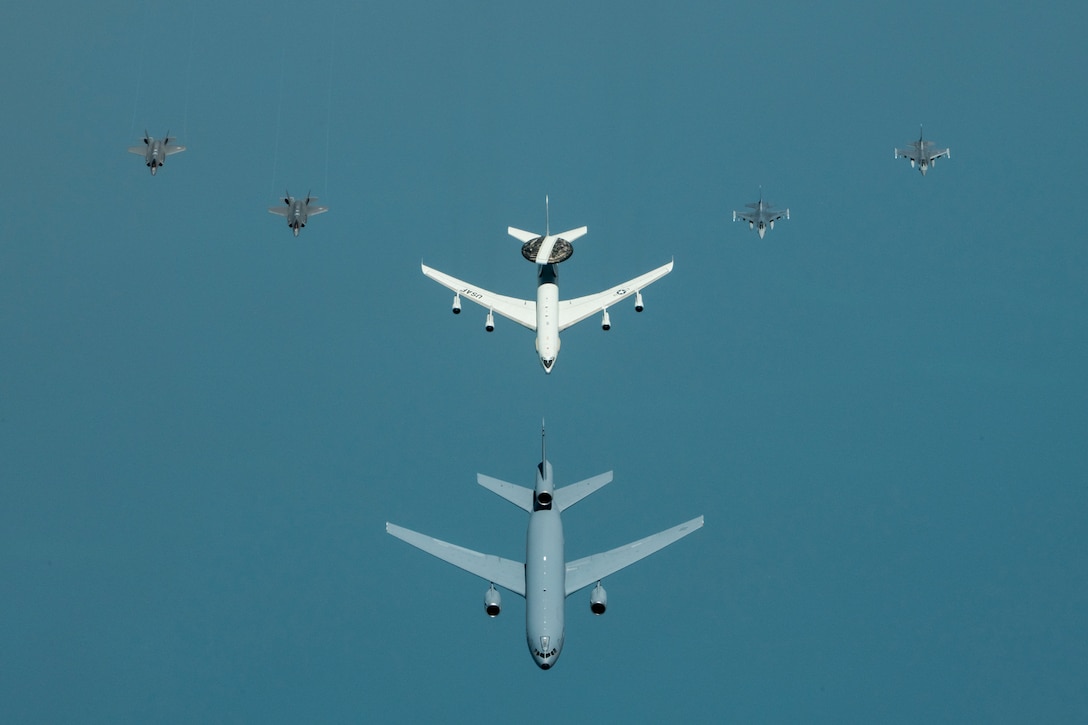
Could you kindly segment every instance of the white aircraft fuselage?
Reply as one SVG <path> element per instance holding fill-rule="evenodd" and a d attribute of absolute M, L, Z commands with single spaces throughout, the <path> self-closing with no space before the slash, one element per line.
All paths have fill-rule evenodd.
<path fill-rule="evenodd" d="M 565 636 L 564 618 L 566 593 L 565 588 L 566 567 L 563 530 L 558 509 L 540 507 L 542 483 L 546 483 L 550 500 L 551 465 L 546 463 L 547 479 L 542 480 L 539 471 L 536 493 L 536 509 L 530 515 L 527 534 L 525 567 L 526 631 L 527 645 L 534 660 L 541 669 L 550 669 L 556 661 L 563 647 Z"/>
<path fill-rule="evenodd" d="M 558 311 L 559 302 L 558 275 L 556 264 L 538 265 L 538 284 L 536 306 L 537 326 L 536 349 L 545 372 L 550 374 L 560 348 Z"/>

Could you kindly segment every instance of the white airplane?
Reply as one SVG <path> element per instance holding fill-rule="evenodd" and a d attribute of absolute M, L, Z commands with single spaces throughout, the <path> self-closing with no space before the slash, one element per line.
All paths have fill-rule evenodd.
<path fill-rule="evenodd" d="M 555 665 L 565 640 L 564 615 L 566 597 L 594 583 L 590 596 L 590 610 L 597 615 L 603 614 L 607 606 L 607 594 L 601 583 L 602 579 L 654 553 L 702 527 L 704 522 L 701 516 L 669 529 L 612 550 L 568 562 L 565 557 L 563 532 L 560 513 L 612 480 L 612 471 L 554 490 L 552 466 L 545 457 L 542 431 L 542 460 L 536 471 L 536 484 L 533 490 L 479 474 L 477 482 L 530 514 L 524 563 L 480 553 L 388 523 L 387 532 L 411 545 L 490 582 L 484 597 L 485 613 L 494 618 L 501 613 L 501 597 L 497 585 L 526 598 L 526 634 L 528 647 L 536 664 L 545 671 Z"/>
<path fill-rule="evenodd" d="M 671 271 L 673 261 L 629 281 L 599 293 L 568 300 L 559 300 L 557 264 L 573 254 L 570 242 L 583 236 L 587 231 L 586 226 L 555 235 L 540 235 L 510 227 L 507 233 L 523 242 L 522 255 L 537 264 L 538 276 L 536 300 L 525 300 L 499 295 L 421 264 L 423 274 L 455 292 L 452 308 L 454 314 L 460 314 L 462 296 L 488 310 L 484 329 L 488 332 L 494 331 L 494 315 L 498 314 L 536 332 L 536 350 L 546 374 L 551 372 L 560 348 L 559 333 L 598 312 L 602 312 L 602 329 L 607 331 L 611 327 L 608 307 L 633 293 L 635 297 L 635 310 L 640 313 L 644 309 L 642 290 Z"/>
<path fill-rule="evenodd" d="M 923 139 L 922 131 L 920 126 L 920 135 L 918 140 L 912 143 L 905 149 L 895 148 L 895 158 L 907 158 L 910 162 L 912 168 L 916 167 L 924 177 L 930 166 L 935 165 L 936 160 L 942 156 L 950 159 L 950 148 L 939 149 L 934 142 Z"/>

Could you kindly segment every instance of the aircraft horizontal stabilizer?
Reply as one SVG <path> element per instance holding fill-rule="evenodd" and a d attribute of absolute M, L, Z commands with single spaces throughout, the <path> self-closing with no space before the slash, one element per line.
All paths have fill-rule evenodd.
<path fill-rule="evenodd" d="M 518 229 L 511 226 L 512 227 L 508 227 L 508 234 L 513 237 L 524 243 L 532 241 L 541 237 L 542 235 L 536 233 Z"/>
<path fill-rule="evenodd" d="M 588 230 L 588 226 L 583 226 L 578 228 L 570 230 L 554 235 L 557 239 L 562 239 L 568 242 L 572 242 L 580 238 L 586 234 Z"/>
<path fill-rule="evenodd" d="M 613 472 L 609 471 L 561 488 L 554 492 L 554 506 L 558 508 L 560 512 L 564 511 L 568 508 L 613 480 Z"/>
<path fill-rule="evenodd" d="M 672 528 L 609 551 L 589 556 L 566 564 L 566 590 L 567 596 L 624 568 L 652 554 L 684 537 L 703 526 L 704 517 L 701 516 Z"/>
<path fill-rule="evenodd" d="M 531 513 L 533 509 L 533 498 L 534 492 L 530 489 L 510 483 L 482 474 L 478 474 L 477 479 L 479 484 L 524 510 Z"/>

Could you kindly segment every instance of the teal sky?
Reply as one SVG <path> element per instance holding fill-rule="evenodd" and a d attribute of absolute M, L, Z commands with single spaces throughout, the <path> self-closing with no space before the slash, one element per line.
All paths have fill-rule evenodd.
<path fill-rule="evenodd" d="M 0 719 L 9 722 L 297 722 L 547 720 L 801 722 L 1082 722 L 1087 719 L 1088 561 L 1088 261 L 1083 215 L 1088 10 L 1077 4 L 827 3 L 330 3 L 141 2 L 20 4 L 5 11 L 1 125 L 6 213 L 0 237 Z M 580 558 L 704 514 L 705 529 L 607 580 L 609 613 L 594 618 L 584 591 L 568 599 L 566 646 L 555 670 L 538 671 L 524 646 L 524 602 L 508 592 L 498 620 L 483 615 L 485 583 L 386 536 L 386 520 L 505 558 L 523 558 L 526 516 L 474 483 L 477 472 L 532 486 L 542 418 L 560 484 L 614 469 L 615 482 L 564 514 L 567 556 Z M 504 295 L 532 297 L 535 274 L 505 227 L 543 230 L 545 193 L 551 196 L 551 228 L 590 227 L 560 271 L 564 298 L 600 291 L 675 258 L 675 271 L 646 291 L 646 312 L 614 307 L 608 334 L 595 318 L 567 331 L 553 375 L 541 371 L 529 332 L 503 319 L 488 336 L 480 308 L 450 315 L 451 294 L 420 274 L 419 260 Z M 762 240 L 730 218 L 762 189 L 792 213 Z M 287 188 L 331 206 L 295 239 L 282 220 L 267 213 Z M 154 179 L 127 149 L 146 129 L 187 145 Z M 918 128 L 953 152 L 924 178 L 892 153 L 918 136 Z"/>

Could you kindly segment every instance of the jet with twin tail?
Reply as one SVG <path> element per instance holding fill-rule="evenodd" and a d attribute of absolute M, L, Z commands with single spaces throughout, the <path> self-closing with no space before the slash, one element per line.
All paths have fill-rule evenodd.
<path fill-rule="evenodd" d="M 177 139 L 168 134 L 161 140 L 153 139 L 145 128 L 145 135 L 143 139 L 143 145 L 128 147 L 128 152 L 144 156 L 146 165 L 150 168 L 151 176 L 156 175 L 158 168 L 164 165 L 166 157 L 186 150 L 185 146 L 171 143 Z"/>
<path fill-rule="evenodd" d="M 950 148 L 938 149 L 936 143 L 923 139 L 923 134 L 920 126 L 920 135 L 918 140 L 912 143 L 905 149 L 895 148 L 895 158 L 907 158 L 910 162 L 912 168 L 916 167 L 924 177 L 929 167 L 935 165 L 936 160 L 942 156 L 950 159 Z"/>
<path fill-rule="evenodd" d="M 484 330 L 493 332 L 495 314 L 505 317 L 535 332 L 537 354 L 546 374 L 551 374 L 560 348 L 560 332 L 599 312 L 603 313 L 601 324 L 603 331 L 611 329 L 609 307 L 632 294 L 635 298 L 635 310 L 640 313 L 644 308 L 642 290 L 671 271 L 673 261 L 629 281 L 599 293 L 567 300 L 559 300 L 557 265 L 573 255 L 572 243 L 587 233 L 587 226 L 552 235 L 547 217 L 548 202 L 546 196 L 546 232 L 542 235 L 510 227 L 507 232 L 522 243 L 522 255 L 537 266 L 537 300 L 525 300 L 499 295 L 421 264 L 423 274 L 455 292 L 451 312 L 460 314 L 462 296 L 488 310 Z"/>
<path fill-rule="evenodd" d="M 746 204 L 746 208 L 752 211 L 733 211 L 733 221 L 742 220 L 748 222 L 750 229 L 756 229 L 760 238 L 763 239 L 768 228 L 773 230 L 775 222 L 784 217 L 789 220 L 789 209 L 781 210 L 776 209 L 773 204 L 764 201 L 762 197 L 762 190 L 760 186 L 760 196 L 757 202 Z"/>
<path fill-rule="evenodd" d="M 306 226 L 309 217 L 329 211 L 327 206 L 311 206 L 311 202 L 317 201 L 317 197 L 313 197 L 308 193 L 305 199 L 296 199 L 287 192 L 284 198 L 285 206 L 270 207 L 269 212 L 287 218 L 287 224 L 293 230 L 294 236 L 298 238 L 301 228 Z"/>
<path fill-rule="evenodd" d="M 484 598 L 484 610 L 489 617 L 497 617 L 501 611 L 501 595 L 496 585 L 523 597 L 526 602 L 526 640 L 533 660 L 543 671 L 553 668 L 565 642 L 564 618 L 566 597 L 593 584 L 589 599 L 591 612 L 599 616 L 607 610 L 607 595 L 602 583 L 603 579 L 677 541 L 703 526 L 703 516 L 618 548 L 571 561 L 566 560 L 560 513 L 612 480 L 612 471 L 558 489 L 554 488 L 552 467 L 545 456 L 543 430 L 541 462 L 537 467 L 535 489 L 530 489 L 479 474 L 478 483 L 530 514 L 524 563 L 477 552 L 388 523 L 387 532 L 411 545 L 489 582 Z"/>

